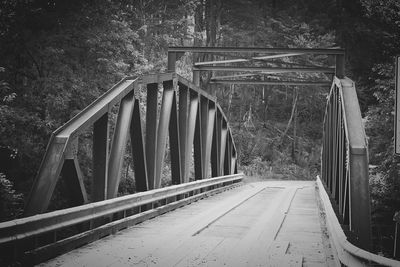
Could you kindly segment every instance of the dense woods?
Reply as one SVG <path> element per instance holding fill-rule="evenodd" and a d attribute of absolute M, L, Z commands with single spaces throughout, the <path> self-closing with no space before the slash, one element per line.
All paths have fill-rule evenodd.
<path fill-rule="evenodd" d="M 346 75 L 356 82 L 368 137 L 371 169 L 370 181 L 372 198 L 373 226 L 375 251 L 389 255 L 393 239 L 393 213 L 400 208 L 399 158 L 393 155 L 394 56 L 400 53 L 400 2 L 395 0 L 309 0 L 305 1 L 247 0 L 73 0 L 69 1 L 55 0 L 6 0 L 0 2 L 0 220 L 8 220 L 20 216 L 23 206 L 24 197 L 28 194 L 51 133 L 108 89 L 121 78 L 166 70 L 166 54 L 168 45 L 291 47 L 319 48 L 342 47 L 346 49 Z M 234 129 L 240 167 L 247 174 L 266 178 L 309 179 L 319 173 L 323 115 L 329 88 L 268 86 L 236 86 L 219 86 L 217 95 Z M 333 64 L 328 57 L 287 57 L 283 63 L 267 62 L 273 66 L 285 66 Z M 185 54 L 177 64 L 179 73 L 190 79 L 192 62 L 198 60 L 197 55 Z M 135 192 L 128 175 L 120 188 L 120 194 Z M 60 195 L 52 208 L 63 207 L 62 184 L 59 189 Z M 204 87 L 209 87 L 210 75 L 204 74 L 201 80 Z M 290 76 L 285 78 L 317 79 L 321 77 L 307 74 L 300 77 Z M 83 162 L 82 169 L 87 176 L 91 168 Z M 275 80 L 286 79 L 281 75 L 269 75 Z M 216 55 L 216 59 L 225 59 L 225 55 Z"/>

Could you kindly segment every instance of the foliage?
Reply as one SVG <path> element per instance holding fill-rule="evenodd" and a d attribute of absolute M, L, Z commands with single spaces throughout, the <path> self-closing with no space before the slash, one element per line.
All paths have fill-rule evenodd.
<path fill-rule="evenodd" d="M 13 183 L 9 180 L 6 177 L 3 173 L 0 173 L 0 221 L 4 221 L 16 218 L 20 214 L 22 210 L 23 198 L 22 194 L 16 193 L 15 189 L 13 189 Z"/>
<path fill-rule="evenodd" d="M 369 144 L 370 163 L 374 166 L 370 175 L 370 183 L 372 206 L 372 218 L 374 228 L 389 227 L 391 231 L 379 233 L 373 232 L 378 243 L 375 243 L 376 249 L 389 256 L 392 247 L 384 247 L 380 240 L 392 240 L 388 243 L 393 244 L 394 225 L 392 220 L 394 212 L 400 209 L 399 182 L 399 158 L 393 154 L 394 94 L 394 56 L 400 53 L 400 32 L 399 15 L 400 5 L 399 1 L 365 0 L 360 1 L 349 1 L 343 4 L 345 12 L 342 17 L 344 23 L 338 27 L 342 30 L 342 38 L 346 38 L 345 47 L 352 56 L 349 60 L 349 69 L 348 73 L 352 73 L 353 79 L 357 81 L 358 94 L 365 116 L 365 123 Z M 354 27 L 346 27 L 350 22 Z"/>
<path fill-rule="evenodd" d="M 395 0 L 351 0 L 347 1 L 321 0 L 298 1 L 226 0 L 149 0 L 141 1 L 77 0 L 65 1 L 55 0 L 49 1 L 33 0 L 27 1 L 7 0 L 0 3 L 0 164 L 2 194 L 9 219 L 19 214 L 19 200 L 28 193 L 51 132 L 89 104 L 123 76 L 133 76 L 166 70 L 166 53 L 168 45 L 194 45 L 286 47 L 324 47 L 343 46 L 348 54 L 346 74 L 356 82 L 369 139 L 370 163 L 377 166 L 370 177 L 374 224 L 390 224 L 392 213 L 400 208 L 399 185 L 399 158 L 393 155 L 393 116 L 394 76 L 393 57 L 400 52 L 400 2 Z M 291 87 L 269 86 L 220 86 L 216 94 L 233 128 L 241 167 L 247 173 L 260 176 L 300 179 L 316 176 L 320 168 L 319 153 L 323 116 L 328 90 L 320 88 L 300 88 L 296 109 L 292 107 L 295 94 Z M 281 64 L 273 60 L 255 64 L 259 66 L 287 66 L 332 64 L 331 58 L 319 56 L 286 57 Z M 80 139 L 80 162 L 88 192 L 90 193 L 91 159 L 91 133 L 85 133 Z M 135 192 L 131 155 L 127 155 L 123 166 L 126 171 L 122 176 L 119 193 L 124 194 Z M 189 52 L 177 62 L 177 71 L 190 80 L 192 76 L 190 67 L 196 58 Z M 321 75 L 256 75 L 271 80 L 296 79 L 321 80 Z M 55 195 L 55 208 L 66 205 L 63 193 L 65 186 L 61 182 Z M 162 184 L 170 184 L 169 152 L 167 148 Z M 297 124 L 288 124 L 292 109 L 297 111 Z M 284 143 L 279 142 L 279 138 L 287 127 L 289 131 Z M 213 59 L 227 59 L 227 55 L 216 55 Z M 116 109 L 111 112 L 112 126 L 116 115 Z M 209 77 L 203 77 L 203 85 L 208 86 Z M 140 100 L 145 99 L 144 88 L 140 93 Z M 191 162 L 191 177 L 193 177 L 193 162 Z M 214 72 L 216 76 L 225 74 Z"/>

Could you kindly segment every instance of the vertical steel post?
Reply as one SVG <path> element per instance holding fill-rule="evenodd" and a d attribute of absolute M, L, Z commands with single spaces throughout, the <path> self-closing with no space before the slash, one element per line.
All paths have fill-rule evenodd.
<path fill-rule="evenodd" d="M 210 173 L 209 173 L 211 161 L 212 145 L 215 121 L 215 110 L 216 110 L 214 102 L 210 100 L 208 104 L 208 120 L 206 128 L 207 128 L 206 140 L 205 161 L 204 166 L 205 164 L 205 178 L 209 178 L 210 177 Z"/>
<path fill-rule="evenodd" d="M 164 159 L 166 146 L 167 136 L 167 132 L 169 129 L 170 120 L 171 116 L 171 112 L 173 101 L 174 95 L 173 80 L 163 82 L 163 93 L 159 121 L 157 132 L 157 148 L 156 152 L 155 185 L 154 183 L 155 188 L 161 188 L 161 176 L 164 163 Z"/>
<path fill-rule="evenodd" d="M 139 100 L 137 98 L 135 101 L 133 114 L 131 122 L 130 130 L 131 146 L 131 150 L 133 161 L 135 173 L 135 177 L 136 191 L 141 192 L 148 190 L 148 180 L 147 175 L 145 151 L 143 139 L 143 134 L 141 121 Z"/>
<path fill-rule="evenodd" d="M 228 133 L 226 121 L 223 118 L 222 121 L 221 138 L 220 156 L 221 154 L 220 161 L 220 175 L 226 175 L 224 165 L 225 167 L 225 161 L 227 145 L 227 139 Z"/>
<path fill-rule="evenodd" d="M 168 55 L 167 70 L 170 71 L 175 72 L 176 68 L 177 53 L 176 52 L 172 52 L 168 51 Z"/>
<path fill-rule="evenodd" d="M 200 127 L 201 135 L 201 161 L 202 175 L 201 179 L 206 179 L 208 176 L 208 164 L 206 156 L 207 156 L 208 140 L 208 123 L 209 117 L 208 119 L 209 113 L 209 101 L 206 97 L 201 97 L 200 107 L 201 113 Z"/>
<path fill-rule="evenodd" d="M 212 172 L 212 177 L 216 177 L 220 175 L 220 150 L 221 128 L 221 115 L 218 109 L 216 108 L 215 114 L 214 125 L 213 135 L 212 146 L 211 162 Z"/>
<path fill-rule="evenodd" d="M 368 177 L 368 165 L 364 164 L 367 160 L 367 156 L 366 151 L 362 154 L 351 149 L 350 153 L 350 167 L 351 165 L 350 174 L 350 230 L 354 233 L 357 238 L 357 245 L 363 249 L 370 250 L 371 246 L 370 204 L 369 187 L 369 180 L 364 178 Z"/>
<path fill-rule="evenodd" d="M 333 117 L 332 126 L 333 126 L 332 131 L 332 162 L 331 161 L 332 167 L 332 179 L 331 194 L 334 200 L 336 199 L 336 195 L 337 175 L 337 162 L 338 144 L 337 140 L 338 118 L 338 104 L 337 106 L 338 100 L 338 90 L 337 88 L 333 91 L 332 100 L 332 105 L 333 111 L 332 113 Z"/>
<path fill-rule="evenodd" d="M 170 117 L 169 130 L 170 152 L 171 158 L 171 168 L 172 184 L 179 184 L 183 182 L 182 177 L 181 166 L 180 143 L 185 141 L 185 138 L 181 139 L 179 134 L 178 115 L 176 96 L 176 91 L 174 90 L 173 94 L 173 98 Z"/>
<path fill-rule="evenodd" d="M 202 121 L 202 111 L 201 113 L 202 108 L 201 108 L 203 100 L 201 96 L 199 95 L 198 97 L 199 101 L 197 113 L 195 130 L 194 137 L 194 158 L 195 178 L 196 180 L 201 179 L 203 178 L 202 147 Z"/>
<path fill-rule="evenodd" d="M 195 169 L 196 167 L 196 145 L 193 145 L 197 142 L 195 137 L 196 127 L 198 119 L 199 114 L 198 110 L 199 104 L 199 97 L 198 93 L 193 91 L 189 90 L 190 97 L 189 108 L 188 124 L 187 131 L 188 129 L 187 138 L 187 142 L 186 153 L 187 157 L 185 169 L 185 174 L 186 182 L 190 181 L 189 180 L 189 171 L 191 157 L 192 155 L 193 147 L 195 147 L 194 151 L 195 151 L 194 157 Z"/>
<path fill-rule="evenodd" d="M 230 150 L 231 152 L 231 147 L 229 130 L 227 130 L 226 145 L 225 151 L 224 166 L 224 175 L 228 175 L 232 173 L 230 173 L 231 163 L 231 157 Z"/>
<path fill-rule="evenodd" d="M 145 145 L 146 149 L 146 161 L 148 181 L 148 186 L 150 190 L 155 188 L 155 176 L 156 156 L 157 144 L 156 146 L 157 134 L 157 125 L 158 95 L 158 83 L 151 83 L 147 85 L 147 96 L 146 119 L 146 141 Z"/>
<path fill-rule="evenodd" d="M 342 214 L 343 210 L 343 199 L 345 172 L 345 158 L 346 158 L 344 154 L 345 153 L 344 142 L 344 135 L 343 120 L 343 116 L 342 112 L 343 112 L 341 104 L 341 100 L 340 98 L 339 111 L 340 118 L 339 125 L 339 167 L 338 165 L 339 173 L 339 177 L 338 175 L 339 182 L 338 186 L 339 188 L 338 193 L 339 197 L 338 201 L 339 209 L 339 214 Z"/>
<path fill-rule="evenodd" d="M 135 99 L 133 90 L 132 92 L 128 94 L 121 100 L 116 124 L 115 126 L 110 154 L 108 170 L 107 193 L 107 199 L 115 198 L 118 192 L 118 188 L 121 176 L 121 171 L 124 159 L 124 153 L 125 155 L 127 141 L 132 117 Z"/>
<path fill-rule="evenodd" d="M 109 146 L 108 144 L 109 134 L 108 113 L 106 113 L 94 123 L 93 130 L 93 172 L 92 189 L 91 200 L 94 202 L 98 201 L 105 200 L 107 195 L 107 186 L 108 164 L 108 154 Z"/>
<path fill-rule="evenodd" d="M 345 76 L 345 54 L 336 55 L 336 59 L 335 74 L 339 79 L 343 79 Z"/>
<path fill-rule="evenodd" d="M 200 70 L 193 70 L 193 82 L 196 86 L 200 86 Z"/>
<path fill-rule="evenodd" d="M 182 179 L 182 182 L 187 182 L 186 171 L 187 162 L 190 158 L 190 154 L 186 152 L 188 144 L 188 137 L 189 129 L 188 131 L 189 124 L 188 126 L 189 111 L 190 113 L 189 106 L 189 99 L 190 95 L 188 87 L 182 84 L 179 84 L 179 127 L 180 149 L 180 163 Z"/>

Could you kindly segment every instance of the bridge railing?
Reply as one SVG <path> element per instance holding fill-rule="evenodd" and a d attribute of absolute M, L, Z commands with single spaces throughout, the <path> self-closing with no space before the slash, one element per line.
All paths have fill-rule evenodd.
<path fill-rule="evenodd" d="M 188 183 L 161 188 L 79 206 L 32 216 L 8 222 L 0 223 L 0 248 L 2 252 L 0 259 L 0 265 L 5 266 L 10 263 L 18 263 L 23 266 L 36 264 L 88 243 L 159 215 L 205 197 L 231 188 L 237 185 L 243 178 L 242 173 L 189 182 Z"/>
<path fill-rule="evenodd" d="M 236 149 L 227 120 L 215 97 L 175 73 L 165 73 L 144 76 L 139 78 L 128 77 L 122 80 L 98 99 L 53 133 L 47 147 L 46 152 L 26 204 L 25 215 L 31 215 L 45 212 L 47 210 L 57 182 L 60 176 L 65 180 L 70 193 L 73 207 L 81 204 L 113 198 L 117 196 L 128 139 L 130 138 L 136 188 L 138 192 L 159 188 L 161 184 L 168 134 L 170 145 L 171 177 L 172 185 L 189 182 L 190 163 L 193 158 L 194 164 L 195 179 L 202 179 L 237 173 L 236 158 Z M 78 154 L 79 148 L 78 137 L 88 129 L 92 131 L 93 144 L 92 159 L 92 189 L 89 198 L 86 192 L 80 167 Z M 112 108 L 119 105 L 119 109 L 111 139 L 110 120 Z M 142 116 L 140 101 L 145 94 L 146 114 Z M 143 126 L 141 120 L 145 121 L 145 135 Z M 194 151 L 192 159 L 192 148 Z"/>
<path fill-rule="evenodd" d="M 25 213 L 28 217 L 0 224 L 0 248 L 4 253 L 0 259 L 1 266 L 3 255 L 15 260 L 31 256 L 37 262 L 106 235 L 112 232 L 155 216 L 160 213 L 185 204 L 240 181 L 243 176 L 237 175 L 236 149 L 227 119 L 215 97 L 173 72 L 125 78 L 53 133 L 51 137 L 30 194 L 26 202 Z M 79 139 L 81 135 L 92 137 L 92 170 L 91 185 L 91 194 L 87 195 L 79 160 Z M 135 194 L 117 198 L 121 176 L 126 169 L 124 163 L 129 139 L 136 191 Z M 47 213 L 56 185 L 61 176 L 68 188 L 71 204 L 76 207 Z M 171 164 L 171 186 L 160 189 L 162 182 L 164 165 L 168 160 Z M 166 160 L 167 143 L 169 139 L 169 159 Z M 163 204 L 165 208 L 152 209 Z M 143 117 L 144 106 L 142 102 L 147 102 Z M 116 114 L 116 121 L 110 118 Z M 194 170 L 194 178 L 189 174 Z"/>
<path fill-rule="evenodd" d="M 348 237 L 346 236 L 332 207 L 330 199 L 324 187 L 320 178 L 318 176 L 317 181 L 317 185 L 321 201 L 326 215 L 324 216 L 327 228 L 329 232 L 329 237 L 332 246 L 332 250 L 339 265 L 344 266 L 358 267 L 367 266 L 381 266 L 396 267 L 400 265 L 400 262 L 395 260 L 391 259 L 369 252 L 354 245 L 348 241 Z"/>
<path fill-rule="evenodd" d="M 350 241 L 359 247 L 369 250 L 371 245 L 370 204 L 368 170 L 368 154 L 366 138 L 354 82 L 347 78 L 340 79 L 335 76 L 327 102 L 327 106 L 325 114 L 323 130 L 322 169 L 322 179 L 331 198 L 331 201 L 337 209 L 336 211 L 340 222 L 344 228 Z"/>

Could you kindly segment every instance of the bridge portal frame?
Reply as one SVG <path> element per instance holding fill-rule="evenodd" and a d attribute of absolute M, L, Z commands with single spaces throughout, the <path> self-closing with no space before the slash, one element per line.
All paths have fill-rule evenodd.
<path fill-rule="evenodd" d="M 168 61 L 167 65 L 169 71 L 175 71 L 176 67 L 176 61 L 186 52 L 213 54 L 228 53 L 271 53 L 275 55 L 253 57 L 240 59 L 200 62 L 195 62 L 193 68 L 193 81 L 196 85 L 200 85 L 200 72 L 205 70 L 214 71 L 247 71 L 252 72 L 257 71 L 259 72 L 264 71 L 269 73 L 294 72 L 301 72 L 314 73 L 319 72 L 329 74 L 333 74 L 339 78 L 345 78 L 345 50 L 338 48 L 276 48 L 254 47 L 196 47 L 174 46 L 168 48 Z M 261 61 L 266 59 L 288 57 L 306 55 L 304 54 L 335 56 L 335 68 L 328 67 L 324 68 L 319 66 L 313 67 L 307 66 L 294 68 L 260 67 L 222 66 L 214 66 L 217 64 L 247 62 L 256 60 Z M 303 81 L 279 81 L 281 82 L 269 85 L 305 86 L 309 86 L 313 83 L 308 84 Z M 233 84 L 237 80 L 229 80 L 221 79 L 213 81 L 211 77 L 211 83 L 218 84 Z M 320 81 L 317 86 L 325 85 L 325 81 Z M 263 81 L 252 81 L 261 83 Z M 242 80 L 241 84 L 244 84 Z"/>

